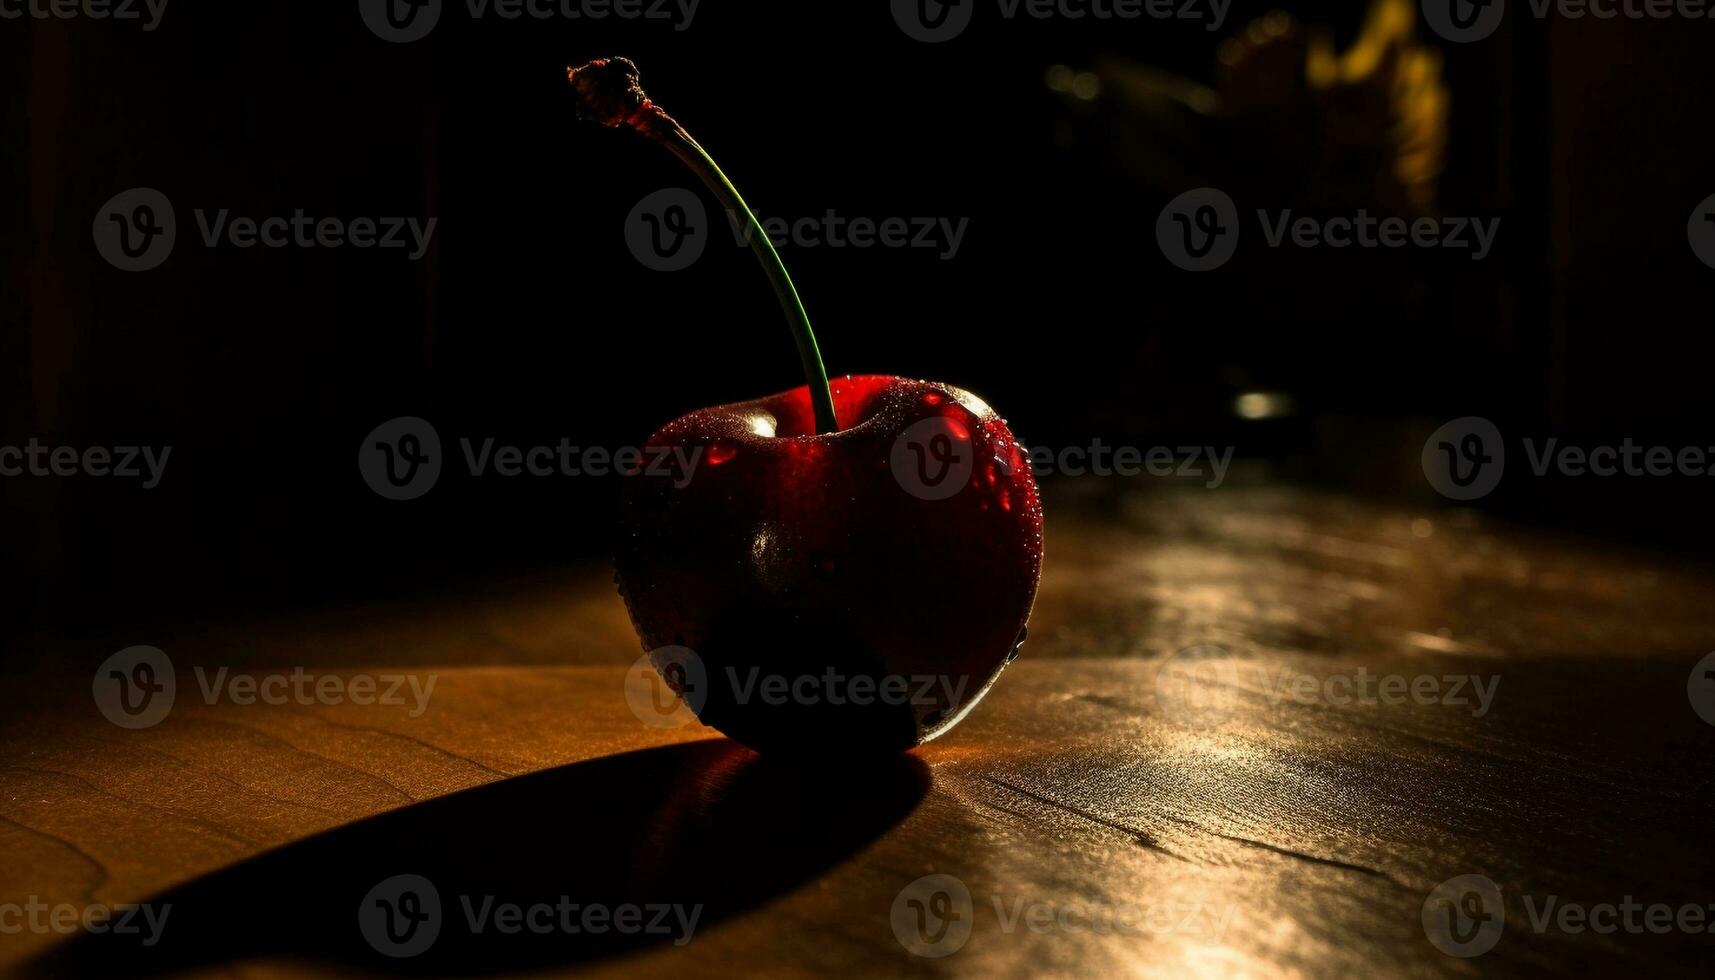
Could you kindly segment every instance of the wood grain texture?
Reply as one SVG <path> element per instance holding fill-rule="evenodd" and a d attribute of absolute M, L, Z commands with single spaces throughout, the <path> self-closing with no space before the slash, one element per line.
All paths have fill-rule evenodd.
<path fill-rule="evenodd" d="M 1070 486 L 1050 500 L 1049 561 L 1026 652 L 960 729 L 911 756 L 872 767 L 808 771 L 761 760 L 697 727 L 649 728 L 629 710 L 622 685 L 637 650 L 603 571 L 534 578 L 450 600 L 325 612 L 263 622 L 185 624 L 127 642 L 157 642 L 175 659 L 180 695 L 164 723 L 134 732 L 107 723 L 91 703 L 89 675 L 15 678 L 0 742 L 0 902 L 172 904 L 160 945 L 112 959 L 113 942 L 30 932 L 0 935 L 0 968 L 45 974 L 103 970 L 298 975 L 380 970 L 718 976 L 737 974 L 1208 975 L 1463 975 L 1619 968 L 1705 974 L 1715 955 L 1708 933 L 1612 934 L 1533 928 L 1529 911 L 1545 902 L 1715 904 L 1708 839 L 1715 732 L 1688 704 L 1687 675 L 1715 642 L 1706 571 L 1488 525 L 1469 515 L 1408 512 L 1290 490 L 1131 494 Z M 386 961 L 361 942 L 355 912 L 370 885 L 402 872 L 435 880 L 453 918 L 458 894 L 704 905 L 690 942 L 492 936 L 462 945 L 447 936 L 416 960 Z M 198 664 L 256 674 L 301 665 L 313 673 L 435 675 L 428 706 L 205 704 L 193 673 Z M 1505 894 L 1505 931 L 1491 951 L 1468 961 L 1443 955 L 1427 938 L 1421 912 L 1437 884 L 1464 873 L 1488 876 Z M 956 911 L 972 934 L 945 957 L 913 956 L 895 936 L 893 917 L 914 880 L 951 874 L 971 895 Z M 1428 693 L 1395 705 L 1378 699 L 1389 676 Z M 91 670 L 122 642 L 83 651 Z"/>

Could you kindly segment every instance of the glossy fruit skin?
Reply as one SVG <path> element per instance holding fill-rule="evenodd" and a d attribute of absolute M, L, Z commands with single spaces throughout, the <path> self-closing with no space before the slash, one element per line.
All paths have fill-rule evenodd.
<path fill-rule="evenodd" d="M 694 650 L 707 684 L 702 697 L 686 697 L 704 723 L 759 751 L 795 753 L 897 751 L 910 748 L 948 731 L 982 696 L 1017 650 L 1035 597 L 1043 551 L 1041 503 L 1026 451 L 999 416 L 976 396 L 946 384 L 870 375 L 838 378 L 831 383 L 840 432 L 814 435 L 808 388 L 690 413 L 661 428 L 646 445 L 699 455 L 673 478 L 636 474 L 624 479 L 616 561 L 617 581 L 642 645 L 677 691 L 686 677 L 663 647 Z M 802 695 L 765 697 L 755 681 L 772 676 Z"/>

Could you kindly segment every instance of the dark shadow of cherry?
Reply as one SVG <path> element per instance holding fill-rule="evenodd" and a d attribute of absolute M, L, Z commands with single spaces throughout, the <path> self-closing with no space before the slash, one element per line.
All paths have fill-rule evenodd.
<path fill-rule="evenodd" d="M 858 852 L 913 811 L 931 785 L 927 766 L 904 753 L 867 760 L 841 759 L 825 766 L 761 757 L 727 740 L 710 740 L 605 757 L 473 788 L 350 824 L 252 858 L 148 899 L 169 908 L 156 945 L 144 947 L 136 935 L 81 934 L 30 963 L 31 975 L 145 975 L 181 971 L 250 957 L 285 957 L 399 973 L 467 975 L 549 967 L 663 943 L 690 947 L 701 930 L 792 889 Z M 405 874 L 431 882 L 440 913 L 431 919 L 418 881 L 383 883 Z M 514 932 L 501 928 L 509 907 L 524 909 Z M 411 951 L 432 931 L 432 943 L 410 956 L 385 955 Z"/>

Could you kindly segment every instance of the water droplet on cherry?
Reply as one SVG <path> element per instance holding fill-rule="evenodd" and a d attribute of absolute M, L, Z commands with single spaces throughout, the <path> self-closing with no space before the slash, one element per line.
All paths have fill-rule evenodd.
<path fill-rule="evenodd" d="M 1005 659 L 1005 663 L 1010 664 L 1020 655 L 1021 648 L 1028 636 L 1028 625 L 1021 628 L 1011 649 Z"/>

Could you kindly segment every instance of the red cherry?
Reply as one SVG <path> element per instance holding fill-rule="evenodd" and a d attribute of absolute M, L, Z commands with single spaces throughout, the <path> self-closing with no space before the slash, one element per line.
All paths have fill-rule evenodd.
<path fill-rule="evenodd" d="M 700 144 L 644 93 L 634 63 L 614 57 L 567 70 L 581 115 L 609 126 L 629 128 L 674 152 L 730 212 L 741 215 L 793 333 L 808 384 L 772 397 L 693 412 L 665 426 L 648 441 L 652 458 L 681 461 L 671 480 L 654 465 L 626 478 L 616 576 L 634 625 L 657 670 L 704 722 L 755 748 L 768 751 L 901 750 L 949 730 L 977 703 L 1019 648 L 1035 594 L 1042 555 L 1042 513 L 1027 454 L 1001 419 L 975 395 L 950 386 L 886 376 L 851 376 L 829 382 L 807 313 L 777 252 L 736 189 Z"/>
<path fill-rule="evenodd" d="M 629 476 L 624 487 L 617 566 L 619 586 L 645 650 L 675 649 L 655 657 L 669 680 L 706 690 L 684 692 L 705 723 L 758 750 L 906 749 L 947 731 L 985 694 L 1021 641 L 1039 579 L 1043 515 L 1026 454 L 1002 419 L 976 396 L 952 386 L 885 376 L 851 376 L 830 384 L 841 430 L 817 435 L 807 385 L 759 400 L 694 411 L 664 426 L 647 444 L 697 461 L 685 473 Z M 694 652 L 698 664 L 686 672 L 684 647 Z"/>

